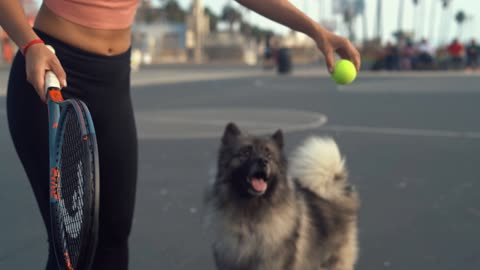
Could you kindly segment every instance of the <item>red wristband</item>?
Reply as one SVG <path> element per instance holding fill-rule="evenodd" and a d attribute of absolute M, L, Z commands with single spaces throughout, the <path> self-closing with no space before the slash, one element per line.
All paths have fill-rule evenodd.
<path fill-rule="evenodd" d="M 24 46 L 22 48 L 22 53 L 25 57 L 27 51 L 29 47 L 35 44 L 44 44 L 44 41 L 38 38 L 36 39 L 34 39 L 30 41 Z"/>

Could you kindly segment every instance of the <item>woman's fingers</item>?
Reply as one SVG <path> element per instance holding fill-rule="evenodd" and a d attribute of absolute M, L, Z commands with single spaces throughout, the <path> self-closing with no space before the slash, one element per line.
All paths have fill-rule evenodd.
<path fill-rule="evenodd" d="M 26 65 L 26 69 L 27 79 L 32 85 L 35 89 L 42 101 L 46 102 L 45 83 L 45 79 L 46 71 L 50 70 L 55 74 L 59 81 L 61 89 L 67 86 L 66 78 L 66 74 L 60 62 L 54 53 L 50 50 L 44 45 L 39 45 L 31 47 L 25 57 Z"/>

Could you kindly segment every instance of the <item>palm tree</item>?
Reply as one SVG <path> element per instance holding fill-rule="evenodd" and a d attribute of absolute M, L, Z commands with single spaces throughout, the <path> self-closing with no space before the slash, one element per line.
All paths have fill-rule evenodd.
<path fill-rule="evenodd" d="M 367 19 L 368 19 L 366 15 L 365 0 L 357 0 L 354 2 L 354 6 L 355 14 L 361 16 L 362 18 L 362 28 L 363 39 L 364 41 L 368 40 L 368 36 L 367 29 L 368 31 Z"/>
<path fill-rule="evenodd" d="M 430 21 L 430 30 L 429 32 L 431 36 L 430 37 L 431 40 L 433 41 L 435 37 L 434 32 L 434 28 L 436 20 L 437 8 L 438 1 L 432 1 L 431 11 L 432 13 Z"/>
<path fill-rule="evenodd" d="M 141 22 L 150 23 L 154 21 L 155 20 L 155 16 L 154 7 L 151 0 L 142 0 L 138 7 L 136 18 L 136 20 Z"/>
<path fill-rule="evenodd" d="M 398 18 L 398 30 L 401 31 L 402 31 L 403 26 L 403 22 L 404 10 L 403 12 L 404 6 L 404 0 L 399 0 Z"/>
<path fill-rule="evenodd" d="M 460 11 L 458 11 L 455 17 L 455 21 L 457 22 L 458 26 L 458 38 L 461 39 L 462 35 L 463 25 L 466 20 L 466 15 L 464 11 L 462 10 Z"/>
<path fill-rule="evenodd" d="M 217 24 L 219 20 L 219 16 L 216 15 L 212 10 L 207 7 L 205 7 L 204 11 L 207 16 L 209 16 L 209 28 L 211 32 L 216 32 L 217 30 Z"/>
<path fill-rule="evenodd" d="M 168 22 L 185 22 L 186 12 L 181 8 L 176 0 L 168 0 L 163 7 Z"/>
<path fill-rule="evenodd" d="M 416 28 L 415 30 L 416 27 L 416 24 L 418 9 L 419 0 L 413 0 L 414 7 L 413 16 L 412 15 L 413 19 L 413 26 L 412 24 L 413 29 L 412 29 L 415 34 L 416 30 L 415 32 Z"/>
<path fill-rule="evenodd" d="M 427 2 L 428 1 L 424 0 L 420 2 L 419 3 L 419 12 L 418 17 L 416 20 L 416 22 L 419 28 L 418 33 L 420 38 L 422 38 L 424 37 L 425 27 L 425 22 L 426 18 L 428 21 L 427 14 Z"/>
<path fill-rule="evenodd" d="M 448 20 L 444 19 L 443 19 L 441 24 L 440 22 L 440 36 L 443 43 L 446 39 L 448 42 L 449 35 L 450 23 Z M 449 11 L 451 10 L 449 9 L 451 0 L 441 0 L 442 2 L 443 13 L 441 17 L 444 18 L 448 18 L 450 14 Z"/>
<path fill-rule="evenodd" d="M 221 19 L 228 22 L 229 24 L 230 33 L 231 32 L 233 32 L 233 25 L 237 22 L 241 22 L 242 20 L 242 14 L 232 6 L 228 4 L 223 8 L 222 12 Z"/>
<path fill-rule="evenodd" d="M 344 22 L 347 26 L 348 31 L 350 40 L 355 41 L 356 39 L 355 32 L 353 29 L 353 23 L 356 15 L 353 9 L 353 8 L 348 7 L 350 8 L 346 8 L 343 13 L 343 18 Z"/>
<path fill-rule="evenodd" d="M 419 1 L 421 0 L 413 0 L 414 7 L 413 24 L 413 29 L 415 33 L 415 35 L 421 38 L 423 38 L 427 24 L 425 23 L 425 19 L 433 23 L 431 18 L 427 18 L 427 11 L 431 9 L 427 9 L 427 1 L 425 0 Z M 437 0 L 432 0 L 432 5 L 435 5 Z M 444 1 L 451 1 L 449 0 L 441 0 Z M 435 12 L 434 9 L 433 12 Z"/>

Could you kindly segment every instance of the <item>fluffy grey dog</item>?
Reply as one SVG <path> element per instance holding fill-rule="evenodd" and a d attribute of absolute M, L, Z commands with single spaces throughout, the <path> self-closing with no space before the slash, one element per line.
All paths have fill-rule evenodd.
<path fill-rule="evenodd" d="M 214 235 L 212 246 L 217 270 L 353 270 L 357 259 L 357 213 L 359 205 L 357 193 L 348 182 L 343 160 L 336 144 L 332 139 L 313 137 L 308 139 L 295 152 L 291 159 L 289 167 L 283 150 L 284 144 L 281 129 L 270 136 L 256 136 L 245 134 L 232 122 L 226 126 L 219 151 L 216 178 L 207 195 L 207 202 L 209 206 L 210 225 Z"/>

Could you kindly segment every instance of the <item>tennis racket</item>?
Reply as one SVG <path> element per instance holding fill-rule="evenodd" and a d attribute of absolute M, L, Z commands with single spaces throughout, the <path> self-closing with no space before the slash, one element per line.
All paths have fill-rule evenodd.
<path fill-rule="evenodd" d="M 61 270 L 87 270 L 91 267 L 95 252 L 97 239 L 99 208 L 99 165 L 97 145 L 94 127 L 91 116 L 87 107 L 80 99 L 63 99 L 58 78 L 50 71 L 46 71 L 45 81 L 49 118 L 49 148 L 51 232 L 56 258 Z M 53 47 L 48 47 L 54 52 Z"/>

